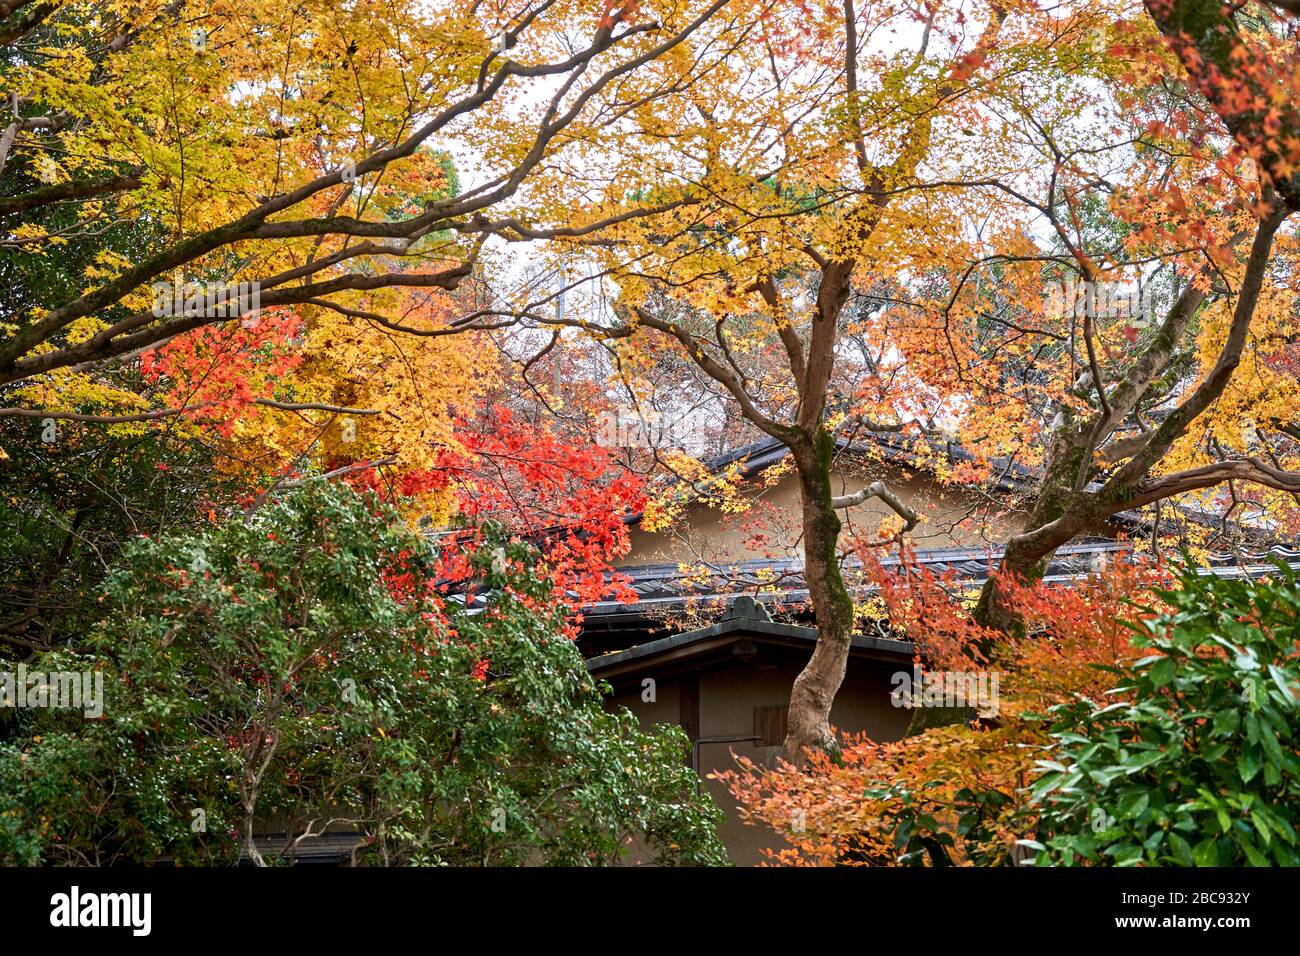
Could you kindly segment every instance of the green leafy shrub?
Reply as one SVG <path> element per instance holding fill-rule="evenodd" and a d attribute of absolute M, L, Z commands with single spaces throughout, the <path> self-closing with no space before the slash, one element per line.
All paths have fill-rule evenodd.
<path fill-rule="evenodd" d="M 537 553 L 525 544 L 492 537 L 466 556 L 440 555 L 387 509 L 340 486 L 309 482 L 249 521 L 132 545 L 105 589 L 105 619 L 84 653 L 50 656 L 29 666 L 105 672 L 106 714 L 98 721 L 63 711 L 34 711 L 29 735 L 0 747 L 0 860 L 27 864 L 146 862 L 165 855 L 190 864 L 272 860 L 262 836 L 274 830 L 304 846 L 326 827 L 358 834 L 357 860 L 389 864 L 613 863 L 635 843 L 642 857 L 661 863 L 722 863 L 726 858 L 714 832 L 721 813 L 707 796 L 698 796 L 686 737 L 677 727 L 644 734 L 628 711 L 609 712 L 564 627 L 566 609 L 555 600 Z M 463 570 L 488 605 L 472 612 L 427 584 L 450 566 Z"/>
<path fill-rule="evenodd" d="M 1172 610 L 1144 622 L 1135 643 L 1153 652 L 1124 671 L 1109 703 L 1081 699 L 1054 709 L 1052 759 L 1040 762 L 1045 772 L 1032 791 L 1041 811 L 1037 861 L 1041 864 L 1187 865 L 1297 865 L 1297 826 L 1300 813 L 1300 761 L 1296 753 L 1300 716 L 1300 661 L 1297 656 L 1300 592 L 1294 575 L 1284 567 L 1276 580 L 1256 582 L 1226 579 L 1184 571 L 1179 590 L 1160 593 Z"/>

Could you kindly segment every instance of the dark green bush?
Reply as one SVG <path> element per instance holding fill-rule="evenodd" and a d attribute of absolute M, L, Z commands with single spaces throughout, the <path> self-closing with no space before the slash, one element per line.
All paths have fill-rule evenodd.
<path fill-rule="evenodd" d="M 1189 865 L 1297 865 L 1297 825 L 1300 814 L 1300 761 L 1296 753 L 1300 719 L 1300 661 L 1297 656 L 1300 592 L 1294 575 L 1283 566 L 1274 580 L 1251 582 L 1183 572 L 1179 591 L 1161 592 L 1172 610 L 1144 623 L 1136 643 L 1152 652 L 1120 675 L 1111 700 L 1080 700 L 1054 710 L 1054 751 L 1033 791 L 1041 809 L 1039 864 Z"/>
<path fill-rule="evenodd" d="M 609 863 L 636 841 L 644 857 L 663 863 L 718 863 L 726 860 L 714 831 L 721 814 L 707 796 L 697 796 L 686 737 L 677 727 L 643 734 L 630 712 L 609 713 L 564 628 L 566 609 L 555 600 L 536 551 L 516 541 L 489 540 L 469 557 L 476 588 L 489 596 L 487 607 L 474 613 L 426 588 L 440 556 L 391 512 L 340 487 L 317 481 L 298 489 L 245 524 L 236 521 L 199 534 L 140 541 L 128 549 L 106 588 L 104 619 L 85 652 L 48 655 L 28 666 L 105 672 L 106 706 L 100 721 L 64 711 L 33 710 L 28 734 L 0 748 L 0 861 L 23 864 L 146 862 L 165 855 L 189 863 L 228 863 L 262 853 L 252 834 L 274 829 L 295 837 L 333 827 L 361 835 L 361 861 L 424 864 Z"/>

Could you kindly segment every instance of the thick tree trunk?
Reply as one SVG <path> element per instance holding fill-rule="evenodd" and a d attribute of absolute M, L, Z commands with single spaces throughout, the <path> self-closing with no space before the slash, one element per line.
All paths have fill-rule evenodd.
<path fill-rule="evenodd" d="M 844 679 L 853 625 L 853 601 L 841 574 L 837 551 L 841 522 L 832 502 L 831 466 L 835 445 L 833 437 L 820 427 L 811 442 L 791 444 L 801 488 L 805 562 L 804 573 L 819 633 L 811 659 L 794 682 L 789 709 L 787 736 L 784 745 L 785 759 L 802 764 L 808 750 L 836 748 L 830 729 L 830 712 L 836 694 Z"/>
<path fill-rule="evenodd" d="M 1068 542 L 1077 532 L 1072 532 L 1056 541 L 1057 536 L 1053 534 L 1051 544 L 1042 544 L 1040 536 L 1048 527 L 1047 523 L 1033 526 L 1024 534 L 1013 537 L 1008 543 L 997 574 L 989 577 L 984 583 L 973 615 L 976 622 L 988 628 L 1012 635 L 1021 633 L 1024 626 L 1023 620 L 1001 583 L 1007 577 L 1029 584 L 1041 580 L 1056 549 Z"/>
<path fill-rule="evenodd" d="M 244 815 L 243 826 L 243 839 L 244 849 L 254 866 L 265 867 L 267 864 L 257 845 L 255 837 L 256 795 L 252 795 L 243 802 Z"/>
<path fill-rule="evenodd" d="M 983 586 L 974 614 L 977 623 L 1004 633 L 1016 633 L 1024 624 L 1011 604 L 1005 591 L 1000 585 L 1000 574 L 1027 583 L 1041 579 L 1057 547 L 1068 541 L 1068 536 L 1055 545 L 1043 539 L 1043 529 L 1064 518 L 1081 527 L 1087 522 L 1081 514 L 1072 514 L 1079 502 L 1077 491 L 1079 474 L 1087 454 L 1091 429 L 1087 422 L 1068 419 L 1058 422 L 1048 448 L 1046 470 L 1024 532 L 1009 539 L 997 575 L 990 576 Z"/>

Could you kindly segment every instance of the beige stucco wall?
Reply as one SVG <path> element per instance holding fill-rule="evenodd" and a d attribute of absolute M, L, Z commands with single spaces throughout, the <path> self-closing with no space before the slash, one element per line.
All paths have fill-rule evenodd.
<path fill-rule="evenodd" d="M 720 664 L 699 673 L 700 738 L 746 736 L 753 734 L 755 706 L 787 706 L 793 681 L 806 660 L 806 654 L 763 649 L 764 670 L 746 662 Z M 906 666 L 856 659 L 850 662 L 848 673 L 830 715 L 834 726 L 841 731 L 869 733 L 873 739 L 884 741 L 900 739 L 907 728 L 910 712 L 890 704 L 891 675 Z M 733 752 L 765 764 L 775 760 L 780 747 L 760 748 L 749 742 L 701 744 L 700 761 L 704 785 L 727 815 L 719 833 L 735 865 L 754 865 L 761 860 L 763 847 L 778 848 L 785 845 L 771 831 L 742 824 L 737 816 L 734 802 L 721 783 L 706 779 L 711 771 L 734 768 Z M 638 685 L 613 697 L 610 704 L 629 708 L 646 727 L 658 723 L 678 724 L 679 708 L 678 678 L 657 680 L 655 703 L 643 702 Z"/>
<path fill-rule="evenodd" d="M 617 563 L 625 567 L 659 563 L 693 563 L 697 561 L 734 561 L 759 558 L 793 558 L 798 556 L 800 497 L 796 476 L 787 474 L 766 488 L 758 475 L 749 484 L 749 497 L 757 504 L 748 514 L 728 515 L 706 505 L 693 506 L 672 533 L 648 532 L 636 526 L 631 533 L 631 551 Z M 910 476 L 889 465 L 848 463 L 835 471 L 835 493 L 850 494 L 879 478 L 921 516 L 917 526 L 908 536 L 911 546 L 919 550 L 955 547 L 977 548 L 1005 543 L 1006 539 L 1023 528 L 1024 514 L 1013 512 L 986 517 L 987 500 L 967 490 L 940 485 L 926 476 Z M 894 516 L 892 511 L 877 498 L 841 512 L 846 534 L 874 537 L 882 519 Z M 765 535 L 767 540 L 755 540 L 756 532 Z"/>

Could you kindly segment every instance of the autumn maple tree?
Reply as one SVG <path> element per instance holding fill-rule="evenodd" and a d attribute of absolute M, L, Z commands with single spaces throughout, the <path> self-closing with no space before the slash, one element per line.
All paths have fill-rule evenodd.
<path fill-rule="evenodd" d="M 1289 215 L 1294 205 L 1294 22 L 1265 8 L 1259 17 L 1206 4 L 1204 31 L 1184 8 L 1126 5 L 1042 11 L 1032 4 L 994 3 L 975 11 L 938 5 L 817 6 L 794 3 L 753 10 L 756 59 L 739 50 L 730 70 L 685 93 L 675 114 L 642 116 L 636 129 L 660 178 L 652 189 L 617 179 L 588 215 L 614 217 L 691 196 L 681 207 L 621 223 L 596 240 L 562 237 L 555 255 L 590 261 L 610 288 L 608 309 L 552 316 L 532 302 L 517 310 L 524 323 L 573 328 L 606 344 L 633 375 L 671 353 L 687 357 L 751 426 L 790 447 L 801 490 L 803 573 L 822 640 L 792 690 L 787 757 L 833 743 L 827 716 L 844 672 L 855 604 L 840 564 L 852 552 L 837 512 L 875 496 L 898 512 L 878 535 L 887 539 L 912 527 L 919 517 L 880 480 L 838 495 L 829 480 L 838 437 L 857 431 L 905 435 L 923 460 L 941 458 L 944 443 L 966 439 L 974 460 L 950 479 L 982 485 L 1013 461 L 1035 474 L 1032 491 L 1006 508 L 1028 513 L 1023 527 L 1009 536 L 973 616 L 977 625 L 1013 632 L 1024 623 L 1004 597 L 1010 582 L 1036 580 L 1059 547 L 1124 512 L 1151 522 L 1156 547 L 1192 514 L 1270 513 L 1282 528 L 1294 523 L 1292 338 Z M 1098 307 L 1098 298 L 1136 286 L 1141 309 Z M 1081 300 L 1057 293 L 1084 288 Z"/>
<path fill-rule="evenodd" d="M 1185 275 L 1170 295 L 1166 311 L 1140 333 L 1122 320 L 1101 325 L 1086 316 L 1080 331 L 1088 355 L 1044 439 L 1043 474 L 1028 527 L 1009 541 L 1002 567 L 1006 576 L 1037 577 L 1055 549 L 1101 518 L 1191 492 L 1242 481 L 1275 490 L 1272 510 L 1286 510 L 1297 482 L 1284 461 L 1291 456 L 1288 414 L 1269 404 L 1295 387 L 1278 347 L 1294 334 L 1284 301 L 1293 292 L 1278 266 L 1295 241 L 1280 230 L 1295 206 L 1296 114 L 1288 91 L 1295 85 L 1294 24 L 1242 25 L 1215 4 L 1149 4 L 1151 16 L 1188 72 L 1188 88 L 1154 115 L 1131 103 L 1157 141 L 1187 143 L 1178 161 L 1163 167 L 1158 178 L 1137 181 L 1117 196 L 1137 198 L 1139 214 L 1113 206 L 1124 226 L 1122 257 L 1093 245 L 1080 225 L 1079 205 L 1087 177 L 1068 156 L 1056 155 L 1052 186 L 1063 191 L 1039 206 L 1084 279 L 1094 283 L 1108 271 L 1106 264 L 1154 256 L 1177 259 Z M 1138 23 L 1128 47 L 1134 64 L 1125 75 L 1133 80 L 1168 55 L 1161 46 L 1143 46 Z M 1014 626 L 995 579 L 984 590 L 978 617 L 1001 628 Z"/>
<path fill-rule="evenodd" d="M 481 466 L 488 458 L 460 439 L 479 417 L 491 428 L 502 372 L 498 352 L 481 336 L 499 325 L 501 305 L 489 280 L 494 247 L 518 238 L 599 232 L 599 219 L 573 225 L 561 156 L 583 151 L 631 105 L 662 97 L 662 62 L 723 5 L 448 4 L 255 6 L 221 3 L 90 4 L 33 2 L 0 7 L 4 120 L 0 127 L 0 264 L 9 292 L 0 311 L 3 446 L 29 457 L 34 447 L 69 461 L 116 458 L 123 447 L 187 448 L 214 470 L 212 488 L 197 491 L 197 517 L 215 521 L 234 506 L 248 519 L 277 495 L 319 478 L 349 478 L 381 488 L 412 522 L 443 528 L 456 521 L 470 481 L 505 481 Z M 10 639 L 46 644 L 50 589 L 79 547 L 78 521 L 55 501 L 27 508 L 52 539 L 42 584 L 22 585 L 5 625 Z M 590 578 L 619 548 L 597 529 L 622 520 L 628 487 L 608 498 L 596 494 L 600 457 L 572 443 L 548 448 L 553 460 L 587 481 L 585 502 L 606 507 L 568 547 L 572 578 Z M 165 454 L 151 464 L 166 475 L 176 464 Z M 93 476 L 84 471 L 87 499 L 98 499 Z M 519 493 L 512 504 L 548 499 Z"/>
<path fill-rule="evenodd" d="M 267 3 L 262 0 L 0 0 L 0 444 L 12 561 L 0 641 L 26 655 L 69 649 L 98 615 L 89 598 L 137 537 L 220 533 L 250 549 L 247 529 L 288 518 L 281 505 L 346 484 L 442 547 L 435 572 L 393 587 L 455 584 L 471 604 L 485 573 L 475 546 L 503 529 L 545 566 L 531 585 L 571 615 L 556 632 L 572 638 L 584 603 L 629 594 L 610 565 L 628 550 L 627 516 L 662 531 L 700 499 L 742 512 L 742 462 L 710 471 L 702 447 L 762 434 L 786 446 L 799 490 L 800 571 L 820 638 L 791 691 L 783 794 L 808 762 L 819 781 L 913 775 L 907 814 L 929 801 L 953 811 L 962 773 L 977 767 L 993 776 L 967 848 L 918 845 L 923 853 L 1007 856 L 1026 766 L 1014 747 L 1042 742 L 1038 724 L 943 728 L 897 745 L 838 742 L 829 721 L 855 630 L 879 607 L 935 661 L 1002 662 L 1017 677 L 1012 699 L 1049 705 L 1094 687 L 1088 665 L 1122 658 L 1098 584 L 1065 598 L 1039 584 L 1060 547 L 1123 516 L 1150 552 L 1286 540 L 1300 527 L 1296 233 L 1289 219 L 1300 205 L 1300 22 L 1293 1 L 1154 0 L 1044 5 L 1031 0 L 571 0 Z M 843 446 L 887 435 L 942 481 L 979 489 L 1008 528 L 980 594 L 953 598 L 954 583 L 888 578 L 874 561 L 926 519 L 879 475 L 847 491 L 833 480 Z M 721 425 L 694 447 L 624 455 L 586 427 L 624 395 L 678 412 L 712 406 Z M 826 843 L 799 852 L 879 858 L 881 844 L 829 821 Z M 790 808 L 785 795 L 762 804 L 772 780 L 733 778 L 759 817 Z M 891 512 L 877 528 L 847 529 L 842 515 L 870 500 Z M 1002 494 L 998 478 L 1011 468 L 1027 478 L 1017 495 Z M 253 808 L 244 806 L 241 841 L 254 857 Z M 896 814 L 895 793 L 853 811 Z"/>
<path fill-rule="evenodd" d="M 382 312 L 400 329 L 392 299 L 403 289 L 455 289 L 473 273 L 488 238 L 595 232 L 600 221 L 573 226 L 562 215 L 564 194 L 551 166 L 556 156 L 599 135 L 630 108 L 643 107 L 664 95 L 658 61 L 671 55 L 726 2 L 685 6 L 560 4 L 550 0 L 536 5 L 309 3 L 291 7 L 220 3 L 6 3 L 3 76 L 10 119 L 0 138 L 0 166 L 15 184 L 2 200 L 10 253 L 39 257 L 92 240 L 106 228 L 125 222 L 141 226 L 130 249 L 102 248 L 57 299 L 40 290 L 17 298 L 0 347 L 0 381 L 11 382 L 53 373 L 74 399 L 78 375 L 196 328 L 227 322 L 226 311 L 186 306 L 157 316 L 155 283 L 258 283 L 261 309 L 293 306 L 332 311 L 360 321 Z M 451 138 L 480 164 L 473 183 L 453 193 L 430 187 L 439 166 L 422 148 Z M 490 305 L 453 316 L 455 322 L 491 325 Z M 522 90 L 550 89 L 536 106 L 521 103 Z M 521 207 L 562 214 L 521 218 Z"/>
<path fill-rule="evenodd" d="M 930 185 L 919 171 L 951 134 L 940 118 L 970 108 L 976 74 L 993 77 L 1025 48 L 1020 38 L 1002 34 L 1007 11 L 991 7 L 972 38 L 963 15 L 899 6 L 825 8 L 793 3 L 756 8 L 749 26 L 761 59 L 739 50 L 730 69 L 713 77 L 709 96 L 699 85 L 682 98 L 676 134 L 670 140 L 657 116 L 639 117 L 639 135 L 674 154 L 677 166 L 652 189 L 630 194 L 634 204 L 692 201 L 671 213 L 629 222 L 593 243 L 567 242 L 591 254 L 618 282 L 617 321 L 592 322 L 583 316 L 537 320 L 570 325 L 612 343 L 627 364 L 652 363 L 657 349 L 679 349 L 723 389 L 753 426 L 790 446 L 800 481 L 805 574 L 822 639 L 793 689 L 787 752 L 793 756 L 810 746 L 831 744 L 826 716 L 843 677 L 854 606 L 839 570 L 839 510 L 872 495 L 891 503 L 908 522 L 915 518 L 887 487 L 876 483 L 848 497 L 835 497 L 830 480 L 835 431 L 850 410 L 832 400 L 832 386 L 855 278 L 878 267 L 893 272 L 894 239 L 914 226 Z M 875 31 L 916 29 L 916 48 L 869 53 L 862 38 Z M 629 209 L 629 194 L 615 185 L 600 213 Z"/>

